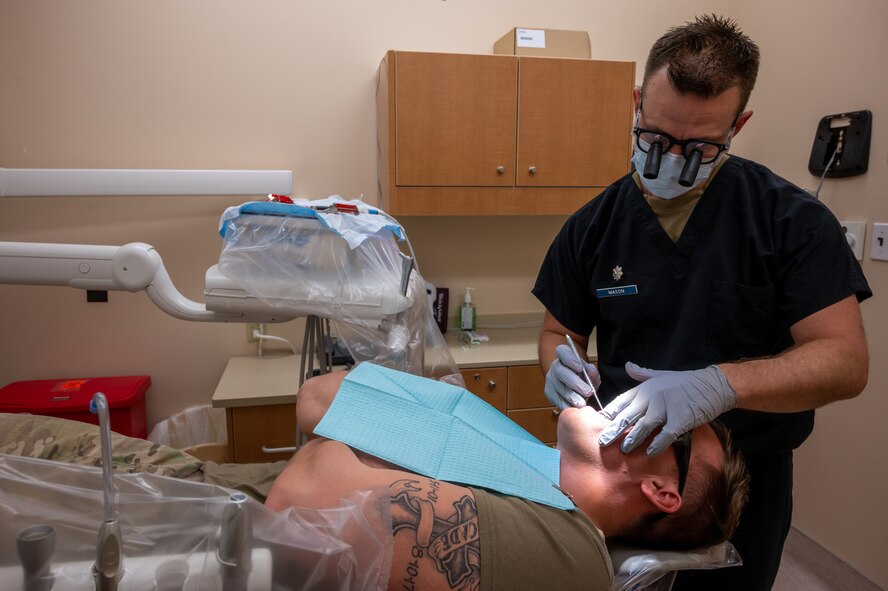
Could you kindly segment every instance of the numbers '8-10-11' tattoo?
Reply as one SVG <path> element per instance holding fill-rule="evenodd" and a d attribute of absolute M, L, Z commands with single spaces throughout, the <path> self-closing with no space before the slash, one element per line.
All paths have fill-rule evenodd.
<path fill-rule="evenodd" d="M 480 545 L 476 506 L 473 497 L 466 495 L 452 504 L 452 512 L 444 517 L 439 516 L 447 512 L 447 508 L 437 507 L 439 482 L 433 479 L 429 480 L 429 490 L 424 492 L 419 480 L 405 479 L 394 482 L 390 487 L 391 507 L 394 533 L 407 529 L 415 532 L 415 540 L 402 582 L 402 590 L 414 591 L 418 575 L 425 558 L 432 560 L 437 571 L 445 575 L 450 588 L 468 591 L 478 589 L 480 582 Z"/>

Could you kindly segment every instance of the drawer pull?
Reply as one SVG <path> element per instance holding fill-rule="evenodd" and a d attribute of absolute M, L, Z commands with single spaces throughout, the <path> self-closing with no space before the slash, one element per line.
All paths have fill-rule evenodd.
<path fill-rule="evenodd" d="M 491 390 L 496 388 L 497 384 L 495 380 L 489 380 L 488 385 L 489 389 L 491 389 Z"/>
<path fill-rule="evenodd" d="M 559 416 L 561 412 L 560 409 L 553 409 L 552 413 L 553 415 L 553 416 L 557 417 Z"/>
<path fill-rule="evenodd" d="M 260 448 L 262 452 L 267 454 L 282 453 L 292 453 L 296 451 L 296 446 L 280 447 L 268 447 L 264 445 Z"/>
<path fill-rule="evenodd" d="M 503 166 L 498 166 L 496 170 L 498 174 L 504 174 L 505 170 L 505 167 Z"/>
<path fill-rule="evenodd" d="M 537 170 L 538 169 L 534 166 L 532 166 L 528 168 L 528 172 L 532 175 L 536 174 Z"/>

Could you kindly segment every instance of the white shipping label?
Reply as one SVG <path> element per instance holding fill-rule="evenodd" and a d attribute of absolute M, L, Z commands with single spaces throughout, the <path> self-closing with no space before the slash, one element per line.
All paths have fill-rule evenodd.
<path fill-rule="evenodd" d="M 516 47 L 535 48 L 546 48 L 545 37 L 545 30 L 529 29 L 517 29 L 516 34 Z"/>

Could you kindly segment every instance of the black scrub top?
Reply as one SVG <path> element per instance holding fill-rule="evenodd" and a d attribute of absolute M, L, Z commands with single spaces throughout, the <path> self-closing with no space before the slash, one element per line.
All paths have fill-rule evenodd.
<path fill-rule="evenodd" d="M 693 370 L 717 363 L 778 354 L 793 344 L 789 328 L 796 322 L 855 293 L 859 302 L 873 295 L 835 217 L 823 204 L 760 164 L 732 155 L 711 181 L 693 211 L 677 243 L 666 234 L 631 175 L 626 175 L 570 217 L 554 240 L 540 269 L 533 293 L 562 325 L 575 333 L 587 335 L 597 326 L 597 354 L 602 383 L 599 393 L 604 403 L 638 384 L 623 369 L 627 360 L 652 369 Z M 783 414 L 736 410 L 721 416 L 748 457 L 795 449 L 813 429 L 813 411 Z"/>

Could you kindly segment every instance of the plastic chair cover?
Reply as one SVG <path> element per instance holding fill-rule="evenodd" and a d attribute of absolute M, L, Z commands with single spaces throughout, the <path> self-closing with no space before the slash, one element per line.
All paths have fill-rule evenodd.
<path fill-rule="evenodd" d="M 225 532 L 232 508 L 231 491 L 218 486 L 143 473 L 115 475 L 117 517 L 123 543 L 123 575 L 118 589 L 229 589 L 227 577 L 246 570 L 247 580 L 244 590 L 385 590 L 391 558 L 391 523 L 385 491 L 358 493 L 336 509 L 318 510 L 295 508 L 277 514 L 249 497 L 243 505 L 246 535 L 239 539 Z M 16 539 L 19 533 L 35 526 L 50 525 L 54 528 L 54 547 L 46 550 L 48 586 L 27 589 L 95 589 L 91 571 L 97 555 L 98 532 L 104 517 L 101 469 L 0 454 L 0 585 L 5 589 L 25 589 L 25 573 Z M 239 540 L 234 552 L 231 540 Z"/>

